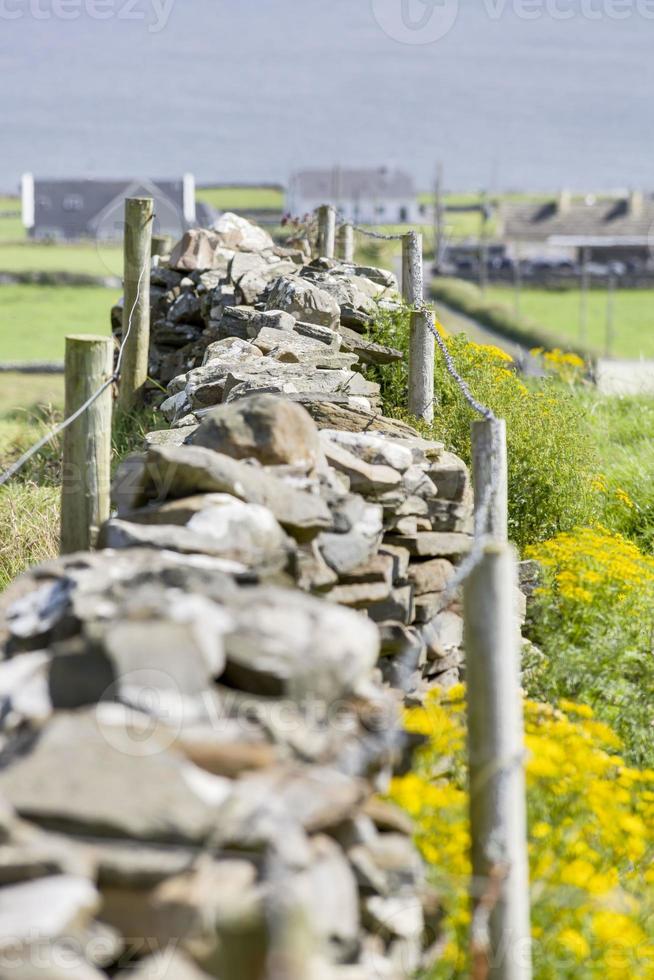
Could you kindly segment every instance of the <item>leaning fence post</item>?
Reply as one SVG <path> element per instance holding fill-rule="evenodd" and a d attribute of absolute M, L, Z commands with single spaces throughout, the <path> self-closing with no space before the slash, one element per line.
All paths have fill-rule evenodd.
<path fill-rule="evenodd" d="M 99 526 L 110 517 L 110 480 L 112 391 L 109 385 L 86 411 L 65 430 L 63 444 L 63 466 L 61 508 L 61 553 L 66 554 L 93 547 Z M 65 362 L 65 414 L 67 418 L 83 405 L 111 376 L 113 371 L 113 343 L 111 338 L 98 336 L 71 336 L 66 337 Z"/>
<path fill-rule="evenodd" d="M 144 386 L 147 379 L 148 367 L 150 323 L 150 278 L 152 223 L 154 214 L 154 207 L 152 198 L 132 198 L 125 201 L 123 336 L 124 348 L 120 376 L 118 407 L 123 411 L 129 411 L 141 401 Z"/>
<path fill-rule="evenodd" d="M 487 518 L 481 532 L 489 535 L 498 542 L 506 542 L 508 538 L 508 485 L 507 462 L 506 427 L 505 419 L 491 420 L 484 420 L 472 422 L 472 472 L 476 514 L 485 500 L 489 499 Z"/>
<path fill-rule="evenodd" d="M 335 254 L 336 224 L 336 213 L 334 208 L 330 205 L 323 205 L 318 210 L 318 252 L 320 257 L 333 259 Z"/>
<path fill-rule="evenodd" d="M 520 685 L 518 635 L 514 604 L 516 558 L 511 546 L 494 542 L 486 547 L 483 557 L 464 584 L 465 643 L 468 709 L 468 741 L 472 870 L 472 896 L 473 914 L 471 932 L 474 975 L 495 980 L 528 980 L 531 976 L 529 889 L 524 762 L 524 728 Z"/>
<path fill-rule="evenodd" d="M 350 263 L 354 262 L 354 230 L 352 224 L 346 223 L 341 226 L 340 233 L 340 239 L 341 257 L 344 262 Z"/>

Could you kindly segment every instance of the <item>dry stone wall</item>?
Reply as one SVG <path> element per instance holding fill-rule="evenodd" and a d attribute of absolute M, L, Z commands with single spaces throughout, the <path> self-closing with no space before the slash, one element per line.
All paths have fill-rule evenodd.
<path fill-rule="evenodd" d="M 438 900 L 428 888 L 406 816 L 379 799 L 392 773 L 406 770 L 416 741 L 401 728 L 402 703 L 420 701 L 434 684 L 446 687 L 460 679 L 462 627 L 458 598 L 443 602 L 444 590 L 470 545 L 472 498 L 468 473 L 461 461 L 405 424 L 381 415 L 378 387 L 360 372 L 365 363 L 389 363 L 401 355 L 366 336 L 377 307 L 397 305 L 397 286 L 391 272 L 308 257 L 302 249 L 280 249 L 263 230 L 227 214 L 210 230 L 192 230 L 153 270 L 151 374 L 169 389 L 160 409 L 169 425 L 147 435 L 145 448 L 121 465 L 114 486 L 115 514 L 102 530 L 98 550 L 49 561 L 18 580 L 1 601 L 0 635 L 3 708 L 0 748 L 0 955 L 12 956 L 19 977 L 259 978 L 277 976 L 332 980 L 396 980 L 430 963 L 437 952 Z M 60 966 L 67 953 L 75 971 Z"/>

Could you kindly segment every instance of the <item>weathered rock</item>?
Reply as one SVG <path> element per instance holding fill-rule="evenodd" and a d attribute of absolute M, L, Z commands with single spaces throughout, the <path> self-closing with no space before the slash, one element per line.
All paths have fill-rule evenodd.
<path fill-rule="evenodd" d="M 197 429 L 197 425 L 191 425 L 174 429 L 156 430 L 146 434 L 144 438 L 144 443 L 146 448 L 157 446 L 176 446 L 183 445 L 186 441 Z"/>
<path fill-rule="evenodd" d="M 12 948 L 20 950 L 21 946 L 36 943 L 45 945 L 71 935 L 86 927 L 100 907 L 100 897 L 93 883 L 89 879 L 66 875 L 54 875 L 47 878 L 6 887 L 0 890 L 0 944 L 6 956 Z"/>
<path fill-rule="evenodd" d="M 233 404 L 218 407 L 206 415 L 191 441 L 193 445 L 205 447 L 236 459 L 254 458 L 264 465 L 290 464 L 311 471 L 321 464 L 324 458 L 317 426 L 302 406 L 270 395 L 256 395 Z"/>
<path fill-rule="evenodd" d="M 365 794 L 364 784 L 331 768 L 315 766 L 307 767 L 294 766 L 277 768 L 244 777 L 235 783 L 232 795 L 221 809 L 214 838 L 224 846 L 236 843 L 243 848 L 252 847 L 257 850 L 270 843 L 281 849 L 285 841 L 276 838 L 276 834 L 283 834 L 284 824 L 292 831 L 293 824 L 311 834 L 336 828 L 361 802 Z M 300 864 L 306 867 L 311 858 L 310 852 L 298 853 Z"/>
<path fill-rule="evenodd" d="M 460 533 L 419 532 L 418 533 L 405 536 L 400 535 L 391 539 L 390 543 L 396 544 L 408 549 L 411 555 L 418 557 L 444 557 L 455 561 L 459 560 L 469 552 L 471 545 L 470 535 Z"/>
<path fill-rule="evenodd" d="M 394 469 L 385 465 L 376 465 L 368 463 L 321 432 L 320 437 L 321 446 L 330 465 L 347 476 L 350 482 L 351 490 L 365 495 L 399 486 L 401 482 L 401 475 Z"/>
<path fill-rule="evenodd" d="M 361 497 L 350 495 L 339 502 L 338 506 L 331 508 L 336 530 L 321 533 L 317 541 L 321 554 L 329 566 L 340 575 L 349 572 L 371 559 L 378 549 L 382 534 L 382 509 L 374 504 L 367 504 Z"/>
<path fill-rule="evenodd" d="M 199 492 L 228 493 L 248 503 L 258 504 L 269 509 L 284 527 L 294 533 L 310 537 L 332 523 L 327 505 L 317 496 L 299 491 L 262 470 L 200 446 L 151 448 L 147 456 L 129 460 L 120 469 L 115 482 L 114 492 L 120 513 L 144 505 L 151 500 L 160 500 L 193 495 Z"/>
<path fill-rule="evenodd" d="M 369 673 L 379 655 L 379 638 L 375 627 L 363 617 L 349 610 L 325 603 L 302 593 L 271 588 L 261 588 L 239 593 L 230 603 L 228 609 L 237 624 L 226 640 L 227 664 L 225 676 L 228 682 L 244 691 L 272 696 L 287 694 L 297 698 L 322 697 L 328 700 L 343 696 L 357 687 Z"/>
<path fill-rule="evenodd" d="M 428 561 L 412 563 L 408 570 L 409 581 L 414 585 L 414 593 L 418 596 L 428 593 L 437 593 L 445 589 L 449 581 L 455 573 L 455 569 L 450 561 L 442 558 L 437 558 Z"/>
<path fill-rule="evenodd" d="M 256 252 L 274 248 L 274 242 L 270 235 L 261 228 L 242 217 L 230 212 L 225 212 L 213 225 L 213 231 L 216 232 L 221 243 L 225 248 L 243 251 Z"/>
<path fill-rule="evenodd" d="M 229 262 L 233 256 L 233 250 L 224 247 L 224 238 L 206 229 L 193 229 L 186 232 L 171 253 L 170 264 L 171 269 L 179 271 L 206 270 L 218 270 L 227 272 Z"/>
<path fill-rule="evenodd" d="M 212 494 L 213 501 L 207 501 L 204 508 L 191 517 L 186 526 L 178 526 L 174 524 L 139 522 L 112 519 L 103 526 L 100 538 L 101 546 L 114 549 L 151 547 L 188 554 L 201 554 L 224 559 L 234 563 L 234 571 L 259 565 L 267 569 L 285 567 L 290 553 L 290 543 L 275 518 L 267 508 L 244 503 L 226 494 Z M 143 516 L 151 516 L 156 511 L 148 510 Z M 132 516 L 140 516 L 137 510 Z"/>
<path fill-rule="evenodd" d="M 84 712 L 73 714 L 59 713 L 47 726 L 31 746 L 18 736 L 14 747 L 32 748 L 27 754 L 15 755 L 0 773 L 0 793 L 25 817 L 41 825 L 99 835 L 127 836 L 136 839 L 174 843 L 199 842 L 207 838 L 215 822 L 217 807 L 229 796 L 231 783 L 205 773 L 167 750 L 164 736 L 157 733 L 149 738 L 143 738 L 149 724 L 142 715 L 118 713 L 116 723 L 101 721 L 99 715 Z"/>
<path fill-rule="evenodd" d="M 293 877 L 289 883 L 291 895 L 305 911 L 309 926 L 322 944 L 326 945 L 333 959 L 339 961 L 348 960 L 357 952 L 359 928 L 359 906 L 356 881 L 349 864 L 339 846 L 327 836 L 319 835 L 311 840 L 311 863 L 307 870 Z"/>
<path fill-rule="evenodd" d="M 443 452 L 438 461 L 429 468 L 429 476 L 437 487 L 439 497 L 452 501 L 467 501 L 471 504 L 471 489 L 470 478 L 468 469 L 460 458 L 449 452 Z"/>
<path fill-rule="evenodd" d="M 126 970 L 116 974 L 116 980 L 210 980 L 210 975 L 201 970 L 194 961 L 183 953 L 176 951 L 164 953 L 148 957 Z"/>
<path fill-rule="evenodd" d="M 450 611 L 443 611 L 438 614 L 424 631 L 425 638 L 428 644 L 428 658 L 432 660 L 441 659 L 447 656 L 452 649 L 460 647 L 463 641 L 463 619 L 457 614 Z"/>
<path fill-rule="evenodd" d="M 259 333 L 254 342 L 264 354 L 284 363 L 301 363 L 308 366 L 313 365 L 318 368 L 331 369 L 351 368 L 357 360 L 356 355 L 342 353 L 327 347 L 322 341 L 313 339 L 296 332 L 289 333 L 271 328 L 264 328 Z"/>
<path fill-rule="evenodd" d="M 401 351 L 391 347 L 379 344 L 362 336 L 357 331 L 342 325 L 340 330 L 342 350 L 351 353 L 356 354 L 362 363 L 372 365 L 384 365 L 403 360 L 404 355 Z"/>
<path fill-rule="evenodd" d="M 336 403 L 327 400 L 314 402 L 307 409 L 320 429 L 337 429 L 353 432 L 380 432 L 401 436 L 412 436 L 419 438 L 418 432 L 407 424 L 397 420 L 387 418 L 377 412 L 358 406 Z"/>
<path fill-rule="evenodd" d="M 411 586 L 402 586 L 392 590 L 388 598 L 376 603 L 370 603 L 368 607 L 368 614 L 374 622 L 381 623 L 388 621 L 396 621 L 406 625 L 413 621 L 414 611 L 413 592 Z"/>
<path fill-rule="evenodd" d="M 266 304 L 267 310 L 281 310 L 291 314 L 301 321 L 319 324 L 334 330 L 339 326 L 341 314 L 339 304 L 330 294 L 307 280 L 296 276 L 282 276 L 274 283 Z"/>

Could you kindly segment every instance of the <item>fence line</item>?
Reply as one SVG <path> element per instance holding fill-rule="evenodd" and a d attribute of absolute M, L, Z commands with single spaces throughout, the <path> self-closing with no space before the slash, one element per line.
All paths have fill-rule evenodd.
<path fill-rule="evenodd" d="M 428 643 L 437 616 L 449 606 L 463 584 L 465 643 L 468 671 L 467 723 L 472 877 L 471 882 L 472 919 L 470 937 L 474 976 L 481 980 L 530 980 L 532 975 L 524 761 L 524 730 L 514 589 L 517 585 L 515 553 L 508 543 L 506 436 L 504 422 L 474 396 L 459 370 L 436 324 L 434 313 L 424 304 L 422 293 L 422 257 L 418 234 L 412 231 L 403 236 L 385 236 L 357 227 L 358 231 L 373 239 L 402 240 L 403 297 L 412 314 L 409 359 L 409 410 L 427 419 L 429 414 L 416 412 L 416 399 L 427 371 L 433 376 L 435 346 L 426 345 L 419 334 L 427 326 L 440 352 L 446 368 L 468 405 L 483 419 L 471 426 L 475 500 L 472 547 L 441 594 L 438 611 L 419 633 Z M 486 893 L 479 895 L 475 884 L 481 879 L 490 883 Z M 415 267 L 420 255 L 420 271 Z"/>
<path fill-rule="evenodd" d="M 12 478 L 42 449 L 61 434 L 87 411 L 110 386 L 119 382 L 124 351 L 132 329 L 134 314 L 140 299 L 142 281 L 146 271 L 145 262 L 139 274 L 135 301 L 129 313 L 127 330 L 121 341 L 115 368 L 111 376 L 104 381 L 80 407 L 47 433 L 32 446 L 6 470 L 0 476 L 0 487 L 7 483 Z"/>

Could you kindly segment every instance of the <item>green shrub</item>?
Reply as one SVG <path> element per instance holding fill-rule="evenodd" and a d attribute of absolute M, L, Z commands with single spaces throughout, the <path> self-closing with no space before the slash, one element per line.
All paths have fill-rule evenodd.
<path fill-rule="evenodd" d="M 512 370 L 509 357 L 497 348 L 475 344 L 461 336 L 444 338 L 462 376 L 478 399 L 506 421 L 509 462 L 509 534 L 521 551 L 529 544 L 544 540 L 563 530 L 592 521 L 598 516 L 599 500 L 594 480 L 598 464 L 592 431 L 584 410 L 571 389 L 554 380 L 541 380 L 525 385 Z M 478 416 L 465 400 L 437 349 L 435 363 L 435 420 L 429 432 L 469 463 L 471 454 L 470 425 Z M 407 356 L 402 361 L 370 372 L 381 385 L 384 409 L 388 414 L 406 416 Z M 398 348 L 406 354 L 408 350 L 409 314 L 404 311 L 396 314 L 380 314 L 370 337 Z"/>
<path fill-rule="evenodd" d="M 596 436 L 600 461 L 597 485 L 600 492 L 603 524 L 633 540 L 646 552 L 654 553 L 654 442 L 651 435 L 654 430 L 654 398 L 645 396 L 631 397 L 600 397 L 593 393 L 579 396 L 590 419 Z"/>

